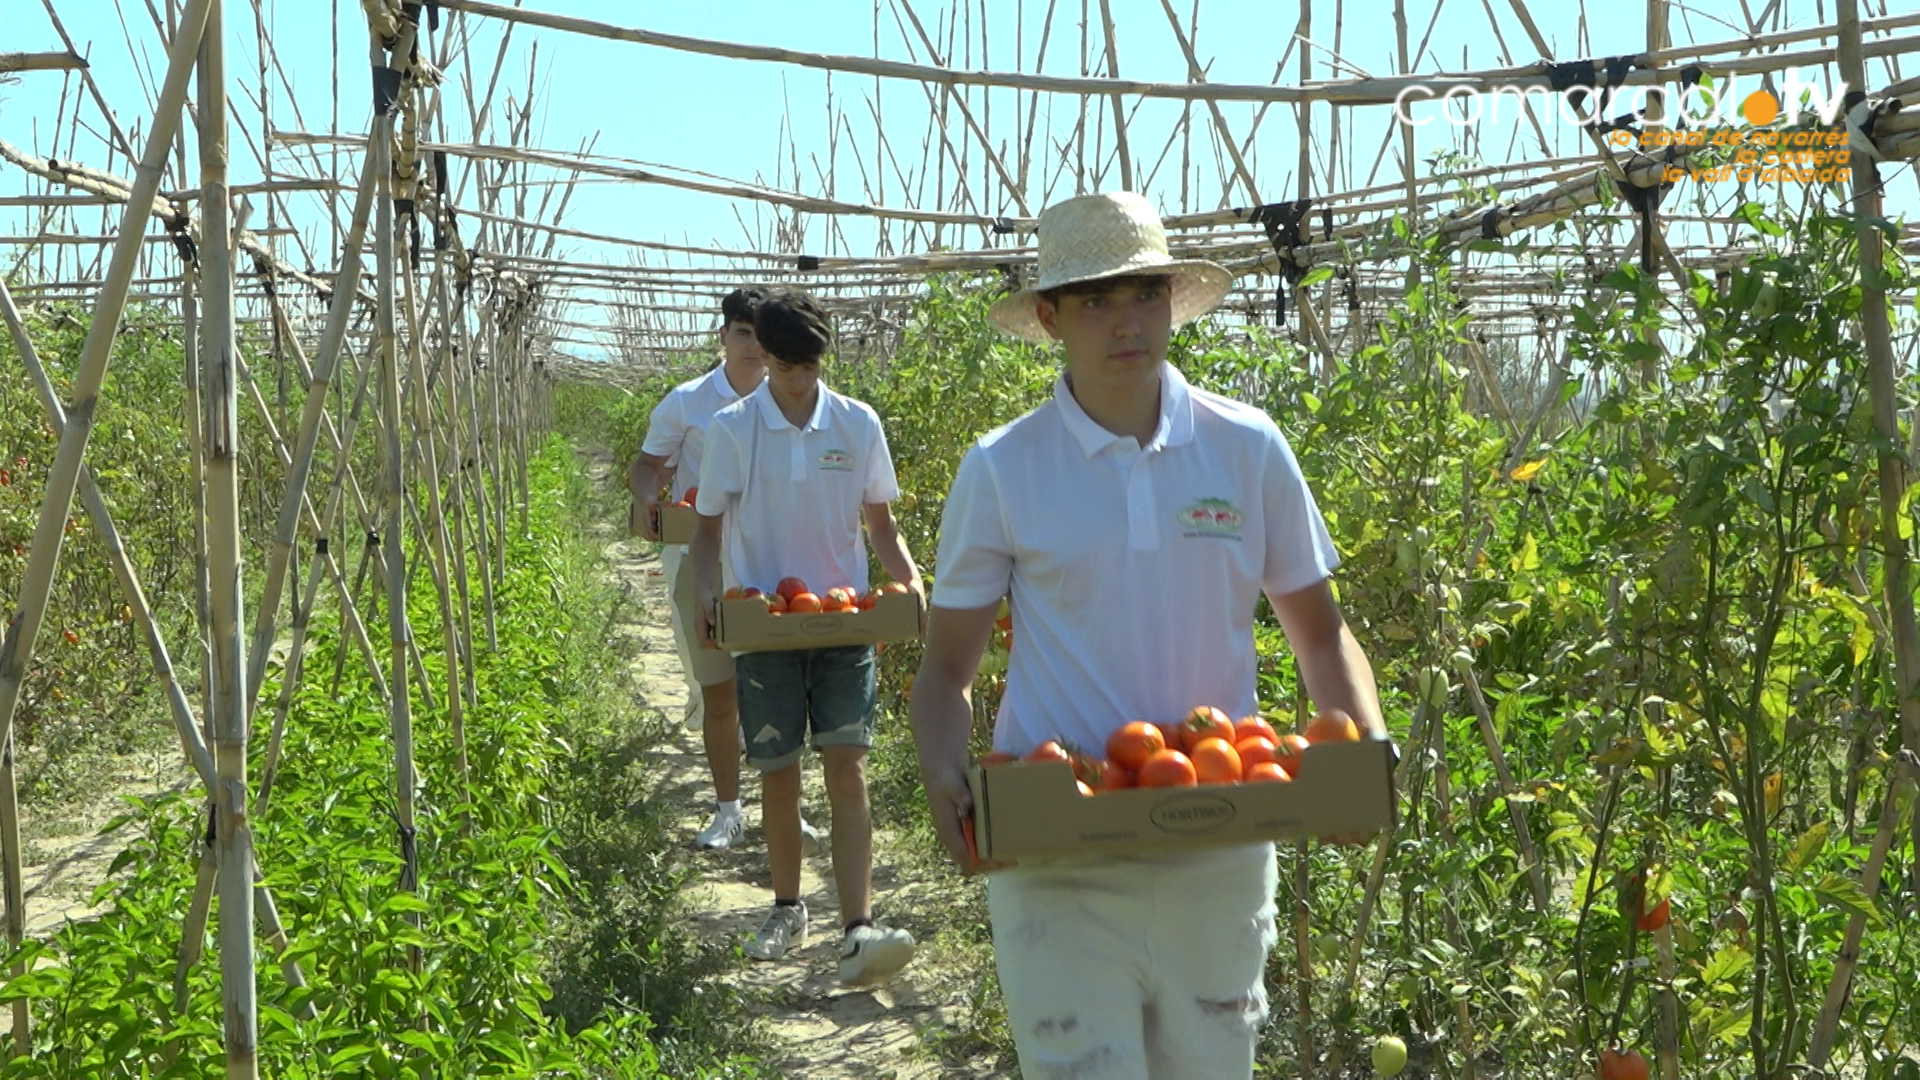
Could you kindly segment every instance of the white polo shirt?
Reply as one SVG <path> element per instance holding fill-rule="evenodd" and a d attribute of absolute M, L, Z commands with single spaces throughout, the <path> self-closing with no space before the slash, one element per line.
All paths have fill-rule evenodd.
<path fill-rule="evenodd" d="M 861 522 L 863 504 L 892 502 L 900 493 L 880 421 L 872 408 L 821 385 L 814 411 L 802 429 L 789 424 L 773 397 L 770 384 L 764 382 L 754 392 L 717 413 L 707 431 L 695 508 L 704 516 L 724 515 L 725 587 L 750 586 L 772 593 L 782 578 L 797 575 L 819 596 L 834 587 L 849 587 L 863 593 L 868 589 L 868 554 Z"/>
<path fill-rule="evenodd" d="M 669 501 L 678 501 L 688 488 L 696 486 L 700 471 L 706 429 L 720 410 L 740 399 L 727 378 L 723 364 L 702 375 L 677 386 L 658 403 L 650 415 L 649 427 L 641 448 L 642 452 L 668 460 L 676 469 Z"/>
<path fill-rule="evenodd" d="M 1159 426 L 1147 446 L 1099 427 L 1075 401 L 1063 376 L 1050 403 L 982 437 L 961 462 L 943 513 L 932 604 L 960 609 L 985 607 L 1009 594 L 1019 645 L 1013 652 L 995 732 L 995 749 L 1022 754 L 1048 739 L 1065 738 L 1097 749 L 1114 729 L 1131 720 L 1176 721 L 1197 705 L 1213 705 L 1238 718 L 1256 709 L 1256 667 L 1252 623 L 1259 592 L 1282 596 L 1327 578 L 1340 561 L 1287 441 L 1270 418 L 1254 408 L 1190 386 L 1176 368 L 1163 365 Z"/>

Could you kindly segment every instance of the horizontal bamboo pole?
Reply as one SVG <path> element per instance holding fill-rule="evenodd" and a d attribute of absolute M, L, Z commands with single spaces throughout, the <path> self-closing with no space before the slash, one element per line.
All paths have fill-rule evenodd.
<path fill-rule="evenodd" d="M 1298 86 L 1209 83 L 1163 83 L 1121 79 L 1083 78 L 1012 72 L 971 72 L 874 58 L 814 53 L 775 47 L 749 45 L 615 26 L 607 23 L 474 0 L 441 0 L 442 7 L 514 23 L 730 59 L 783 63 L 817 69 L 953 86 L 966 85 L 1097 96 L 1122 95 L 1196 101 L 1236 101 L 1281 103 L 1324 102 L 1351 105 L 1389 104 L 1408 85 L 1441 83 L 1481 88 L 1547 86 L 1545 64 L 1537 63 L 1473 72 L 1329 81 Z M 1790 67 L 1831 61 L 1833 49 L 1706 60 L 1715 56 L 1752 48 L 1748 38 L 1692 46 L 1690 53 L 1713 73 L 1778 71 Z M 1680 72 L 1640 53 L 1631 57 L 1637 69 L 1628 76 L 1627 85 L 1649 85 L 1673 80 Z M 1913 39 L 1871 42 L 1867 56 L 1903 54 L 1920 47 Z"/>
<path fill-rule="evenodd" d="M 50 52 L 38 53 L 9 52 L 0 54 L 0 73 L 10 73 L 30 71 L 85 70 L 89 67 L 86 60 L 71 52 Z"/>

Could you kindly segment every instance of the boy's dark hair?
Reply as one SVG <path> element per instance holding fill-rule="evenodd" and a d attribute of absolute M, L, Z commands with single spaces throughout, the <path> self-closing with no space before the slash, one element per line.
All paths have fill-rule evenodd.
<path fill-rule="evenodd" d="M 753 325 L 758 307 L 764 302 L 767 296 L 766 290 L 758 286 L 748 286 L 735 289 L 723 299 L 721 307 L 723 318 L 723 329 L 738 321 Z"/>
<path fill-rule="evenodd" d="M 1056 306 L 1062 297 L 1103 293 L 1117 289 L 1137 287 L 1150 282 L 1159 282 L 1171 287 L 1172 277 L 1164 274 L 1137 273 L 1068 283 L 1039 293 L 1039 297 Z"/>
<path fill-rule="evenodd" d="M 756 337 L 762 350 L 772 358 L 794 364 L 817 364 L 832 345 L 832 328 L 827 314 L 814 298 L 800 290 L 783 289 L 771 294 L 758 306 L 754 320 Z"/>

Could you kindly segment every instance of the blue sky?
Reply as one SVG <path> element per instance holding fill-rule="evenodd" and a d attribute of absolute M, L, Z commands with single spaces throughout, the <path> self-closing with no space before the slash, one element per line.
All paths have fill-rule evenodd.
<path fill-rule="evenodd" d="M 514 29 L 502 82 L 517 102 L 525 95 L 529 62 L 536 63 L 534 145 L 562 153 L 596 137 L 595 152 L 822 194 L 832 131 L 838 197 L 869 201 L 858 162 L 875 167 L 874 80 L 785 65 L 730 60 L 523 28 Z M 657 31 L 813 51 L 873 55 L 876 9 L 871 0 L 675 0 L 526 0 L 526 6 Z M 364 132 L 369 104 L 365 23 L 356 2 L 258 0 L 292 95 L 270 74 L 269 97 L 275 127 L 300 127 L 322 133 L 334 125 L 335 26 L 339 40 L 338 123 L 343 132 Z M 567 217 L 571 227 L 637 238 L 730 247 L 769 242 L 766 212 L 748 203 L 652 185 L 600 183 L 580 187 Z M 150 126 L 148 91 L 164 58 L 143 0 L 54 0 L 124 128 Z M 1294 32 L 1298 7 L 1269 0 L 1200 0 L 1196 48 L 1213 82 L 1267 83 Z M 951 66 L 1032 70 L 1048 0 L 986 0 L 984 34 L 978 2 L 960 20 L 968 44 L 955 43 Z M 1535 3 L 1533 10 L 1557 57 L 1613 55 L 1644 47 L 1641 4 Z M 1187 70 L 1160 0 L 1111 0 L 1121 76 L 1184 82 Z M 0 90 L 0 138 L 47 155 L 53 116 L 79 83 L 58 73 L 28 73 Z M 1448 0 L 1417 68 L 1428 71 L 1499 66 L 1503 61 L 1482 6 L 1470 0 Z M 1386 0 L 1345 0 L 1339 50 L 1346 63 L 1374 75 L 1396 70 L 1392 5 Z M 886 80 L 877 88 L 886 134 L 901 171 L 917 179 L 928 143 L 928 96 L 917 83 Z M 1272 106 L 1248 158 L 1267 200 L 1293 197 L 1298 141 L 1291 106 Z M 258 133 L 255 5 L 227 0 L 228 62 L 243 125 Z M 1674 40 L 1724 40 L 1746 30 L 1739 0 L 1704 0 L 1674 9 Z M 1348 109 L 1342 134 L 1354 186 L 1366 185 L 1387 128 L 1386 108 Z M 1176 100 L 1141 103 L 1128 126 L 1132 152 L 1143 174 L 1160 156 L 1184 109 Z M 7 49 L 50 50 L 60 46 L 40 0 L 0 0 L 0 33 Z M 1050 176 L 1063 159 L 1047 138 L 1068 141 L 1081 115 L 1076 98 L 1041 96 L 1032 172 Z M 1196 106 L 1187 202 L 1197 210 L 1217 206 L 1222 185 L 1203 107 Z M 971 103 L 995 142 L 1011 155 L 1022 139 L 1013 119 L 1033 96 L 972 90 Z M 1058 0 L 1045 71 L 1078 75 L 1082 0 Z M 1011 201 L 985 180 L 983 158 L 956 114 L 948 129 L 991 213 L 1014 213 Z M 1492 164 L 1541 154 L 1506 123 L 1477 131 L 1479 156 Z M 882 57 L 927 60 L 919 42 L 896 25 L 895 0 L 880 0 L 878 46 Z M 1336 2 L 1314 0 L 1314 76 L 1330 78 Z M 1169 213 L 1181 209 L 1180 143 L 1176 140 L 1147 191 Z M 292 196 L 287 207 L 318 250 L 326 249 L 327 216 L 319 196 Z M 474 77 L 483 81 L 500 43 L 500 24 L 475 19 Z M 1517 62 L 1535 53 L 1508 3 L 1491 4 Z M 448 75 L 451 139 L 469 138 L 459 84 L 467 72 L 457 61 Z M 842 254 L 841 240 L 818 218 L 807 221 L 804 249 L 821 254 Z M 952 6 L 916 0 L 915 11 L 944 47 Z M 844 251 L 866 255 L 875 239 L 871 222 L 844 221 Z M 1245 139 L 1259 106 L 1232 102 L 1220 106 L 1234 137 Z M 1409 35 L 1417 45 L 1433 19 L 1435 0 L 1408 0 Z M 1421 130 L 1419 157 L 1447 147 L 1461 130 L 1436 124 Z M 236 132 L 233 181 L 258 180 L 260 165 Z M 105 143 L 83 131 L 72 155 L 84 164 L 108 166 Z M 0 233 L 19 234 L 38 224 L 29 211 L 0 208 Z M 1816 23 L 1814 0 L 1785 0 L 1787 28 Z M 0 165 L 0 195 L 41 190 L 9 166 Z M 1569 124 L 1549 126 L 1561 153 L 1581 153 L 1585 144 Z M 314 159 L 283 148 L 275 168 L 310 175 Z M 561 252 L 616 263 L 624 253 L 579 242 Z M 1909 174 L 1893 181 L 1896 209 L 1911 211 L 1916 186 Z M 1324 169 L 1329 110 L 1316 108 L 1317 172 Z M 911 204 L 889 163 L 885 203 Z M 1397 180 L 1396 138 L 1373 183 Z M 1084 0 L 1094 23 L 1090 47 L 1100 62 L 1099 0 Z M 1086 115 L 1110 129 L 1111 116 L 1100 101 Z M 97 231 L 102 214 L 88 210 L 75 227 Z M 1299 51 L 1293 52 L 1281 82 L 1298 81 Z M 90 102 L 80 114 L 92 131 L 103 130 Z M 1186 22 L 1195 0 L 1168 0 Z M 1070 175 L 1052 193 L 1071 194 Z M 1893 74 L 1875 62 L 1876 82 Z M 1920 74 L 1918 58 L 1900 74 Z M 1871 15 L 1883 0 L 1862 0 Z M 978 245 L 977 230 L 958 241 Z"/>

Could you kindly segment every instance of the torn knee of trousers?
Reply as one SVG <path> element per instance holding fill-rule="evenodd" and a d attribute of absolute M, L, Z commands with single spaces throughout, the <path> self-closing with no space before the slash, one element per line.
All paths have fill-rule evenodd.
<path fill-rule="evenodd" d="M 1085 1035 L 1077 1015 L 1041 1018 L 1031 1026 L 1035 1041 L 1039 1043 L 1037 1059 L 1026 1072 L 1036 1080 L 1084 1080 L 1109 1075 L 1123 1060 L 1122 1051 L 1108 1042 L 1084 1048 L 1078 1044 L 1078 1037 Z"/>
<path fill-rule="evenodd" d="M 1267 1004 L 1262 994 L 1251 992 L 1230 999 L 1196 999 L 1202 1015 L 1251 1029 L 1259 1026 L 1265 1019 Z"/>

